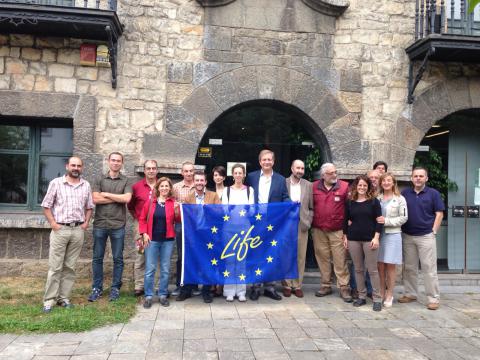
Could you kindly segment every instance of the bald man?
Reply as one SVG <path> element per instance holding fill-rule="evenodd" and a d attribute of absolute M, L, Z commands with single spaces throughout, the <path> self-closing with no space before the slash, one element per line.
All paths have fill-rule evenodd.
<path fill-rule="evenodd" d="M 293 292 L 296 296 L 300 298 L 304 296 L 302 289 L 302 285 L 305 267 L 306 254 L 308 239 L 308 232 L 312 223 L 313 213 L 312 183 L 304 179 L 305 166 L 303 161 L 299 160 L 293 160 L 291 167 L 291 176 L 286 179 L 286 184 L 291 200 L 300 203 L 300 219 L 298 229 L 298 237 L 297 258 L 299 279 L 288 279 L 283 281 L 284 288 L 282 293 L 286 297 L 290 297 Z"/>

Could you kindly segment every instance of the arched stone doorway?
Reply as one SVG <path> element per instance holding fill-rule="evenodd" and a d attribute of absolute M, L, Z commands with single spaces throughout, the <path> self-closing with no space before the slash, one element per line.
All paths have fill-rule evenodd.
<path fill-rule="evenodd" d="M 397 146 L 401 147 L 399 166 L 405 169 L 405 174 L 409 174 L 412 164 L 431 166 L 428 162 L 432 162 L 432 149 L 442 158 L 441 171 L 448 174 L 448 178 L 458 186 L 458 190 L 443 190 L 447 209 L 437 242 L 437 256 L 439 260 L 439 271 L 478 271 L 480 267 L 480 248 L 477 235 L 480 231 L 480 219 L 468 216 L 467 210 L 480 205 L 480 147 L 477 142 L 480 135 L 480 79 L 475 77 L 461 77 L 454 79 L 448 79 L 431 85 L 415 98 L 414 103 L 406 107 L 397 122 Z"/>
<path fill-rule="evenodd" d="M 208 128 L 200 142 L 195 163 L 206 167 L 208 174 L 215 165 L 227 166 L 227 163 L 243 162 L 247 164 L 247 171 L 249 172 L 259 169 L 258 154 L 261 149 L 268 148 L 276 153 L 275 170 L 286 177 L 290 175 L 290 163 L 297 158 L 305 160 L 307 169 L 306 177 L 313 181 L 313 174 L 324 161 L 332 161 L 329 146 L 324 134 L 309 116 L 294 106 L 275 100 L 253 100 L 235 106 L 222 113 Z"/>

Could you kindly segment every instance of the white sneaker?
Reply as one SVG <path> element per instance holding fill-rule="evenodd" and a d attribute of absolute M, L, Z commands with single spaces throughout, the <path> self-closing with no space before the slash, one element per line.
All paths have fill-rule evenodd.
<path fill-rule="evenodd" d="M 393 295 L 389 300 L 385 299 L 387 300 L 384 300 L 383 305 L 385 308 L 391 308 L 393 303 Z"/>
<path fill-rule="evenodd" d="M 234 297 L 232 296 L 227 296 L 226 301 L 229 302 L 233 302 L 234 301 Z"/>
<path fill-rule="evenodd" d="M 240 295 L 238 298 L 239 301 L 241 302 L 245 302 L 247 301 L 245 295 Z"/>

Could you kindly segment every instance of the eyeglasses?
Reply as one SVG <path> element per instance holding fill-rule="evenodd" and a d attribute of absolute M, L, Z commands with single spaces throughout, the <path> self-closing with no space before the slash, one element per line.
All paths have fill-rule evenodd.
<path fill-rule="evenodd" d="M 329 176 L 333 175 L 336 175 L 337 173 L 337 171 L 332 171 L 334 172 L 325 172 L 326 175 L 331 175 Z"/>
<path fill-rule="evenodd" d="M 146 167 L 145 169 L 146 171 L 157 170 L 157 167 Z"/>

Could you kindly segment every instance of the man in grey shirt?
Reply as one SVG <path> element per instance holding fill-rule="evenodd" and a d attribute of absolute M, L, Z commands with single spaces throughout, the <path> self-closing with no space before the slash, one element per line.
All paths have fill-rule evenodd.
<path fill-rule="evenodd" d="M 109 297 L 110 302 L 118 299 L 120 288 L 122 284 L 124 239 L 125 235 L 126 213 L 126 205 L 131 199 L 132 192 L 130 184 L 125 176 L 120 173 L 123 163 L 123 155 L 118 152 L 112 152 L 108 158 L 108 163 L 109 171 L 95 180 L 92 187 L 93 197 L 93 201 L 96 205 L 94 220 L 93 235 L 94 244 L 93 251 L 92 269 L 93 277 L 92 292 L 87 301 L 95 302 L 103 294 L 103 262 L 107 239 L 110 238 L 111 247 L 114 266 L 113 269 L 112 284 Z"/>

